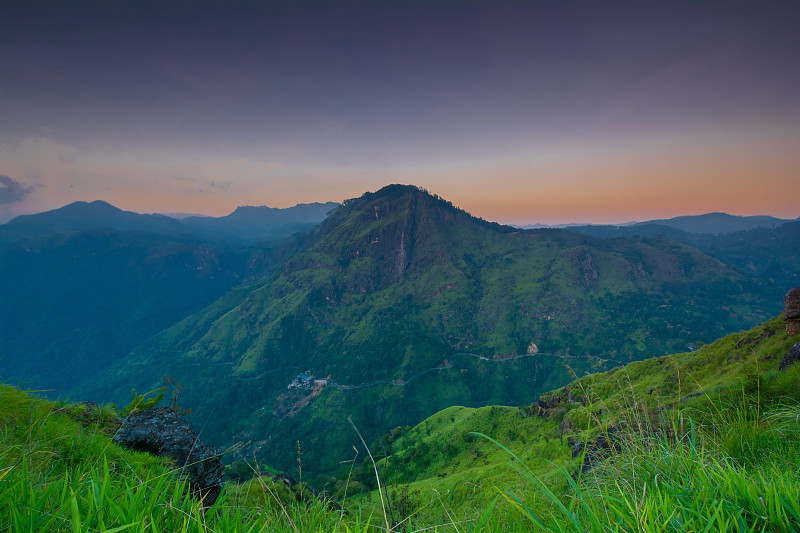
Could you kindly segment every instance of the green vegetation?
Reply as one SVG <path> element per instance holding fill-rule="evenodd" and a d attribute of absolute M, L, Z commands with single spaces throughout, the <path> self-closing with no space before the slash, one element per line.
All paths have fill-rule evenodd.
<path fill-rule="evenodd" d="M 699 250 L 758 279 L 760 287 L 757 292 L 778 302 L 789 289 L 800 285 L 800 273 L 796 267 L 797 263 L 800 258 L 800 221 L 782 223 L 779 227 L 769 228 L 763 227 L 715 235 L 704 233 L 691 233 L 667 226 L 651 224 L 627 226 L 587 226 L 570 228 L 571 230 L 602 238 L 615 239 L 663 235 Z"/>
<path fill-rule="evenodd" d="M 36 399 L 10 386 L 0 384 L 0 532 L 63 532 L 80 533 L 92 531 L 202 532 L 325 531 L 366 531 L 368 521 L 361 523 L 358 516 L 347 517 L 346 527 L 340 527 L 345 517 L 341 512 L 329 510 L 323 500 L 315 500 L 298 503 L 282 484 L 260 476 L 241 486 L 231 486 L 210 508 L 204 509 L 201 502 L 190 497 L 187 484 L 173 473 L 172 467 L 147 454 L 123 450 L 110 441 L 116 426 L 116 413 L 108 408 L 87 411 L 86 407 L 59 404 Z"/>
<path fill-rule="evenodd" d="M 286 261 L 274 274 L 228 295 L 142 344 L 94 385 L 77 391 L 77 397 L 119 402 L 118 391 L 154 389 L 164 373 L 174 376 L 185 386 L 184 404 L 193 407 L 192 420 L 222 448 L 245 441 L 244 455 L 287 471 L 295 468 L 297 439 L 302 442 L 309 480 L 327 491 L 357 440 L 346 421 L 350 416 L 369 443 L 396 426 L 412 426 L 448 406 L 517 405 L 533 401 L 541 393 L 571 381 L 566 365 L 578 376 L 654 355 L 678 352 L 752 325 L 779 311 L 774 299 L 764 300 L 753 279 L 694 249 L 663 237 L 606 241 L 563 230 L 522 231 L 482 221 L 415 187 L 392 186 L 347 202 L 307 236 L 306 246 Z M 328 381 L 323 387 L 287 388 L 303 372 Z M 525 356 L 531 342 L 539 347 L 536 356 Z M 223 405 L 227 416 L 214 416 Z"/>
<path fill-rule="evenodd" d="M 798 338 L 786 338 L 781 319 L 774 319 L 752 330 L 729 336 L 693 352 L 637 362 L 608 372 L 586 376 L 542 397 L 539 402 L 520 408 L 494 406 L 477 409 L 454 407 L 434 415 L 412 429 L 399 428 L 372 445 L 376 450 L 387 449 L 378 463 L 390 492 L 415 523 L 479 519 L 481 511 L 493 506 L 493 516 L 509 517 L 512 523 L 523 515 L 529 527 L 539 526 L 551 531 L 613 531 L 609 524 L 620 524 L 620 531 L 703 530 L 709 520 L 714 523 L 710 530 L 762 530 L 794 530 L 800 527 L 796 493 L 800 480 L 800 422 L 800 367 L 777 371 L 779 359 Z M 587 454 L 605 459 L 597 466 L 579 475 L 582 454 L 572 457 L 576 442 L 589 443 Z M 362 463 L 352 470 L 351 480 L 370 489 L 365 474 L 369 465 Z M 352 500 L 376 511 L 377 493 L 366 491 Z M 613 443 L 619 449 L 605 457 L 602 441 Z"/>
<path fill-rule="evenodd" d="M 302 497 L 268 477 L 257 476 L 241 484 L 229 483 L 222 497 L 209 510 L 187 495 L 187 488 L 164 463 L 145 454 L 124 451 L 109 441 L 116 427 L 116 415 L 108 408 L 94 409 L 39 400 L 6 385 L 0 388 L 0 531 L 342 531 L 355 532 L 371 530 L 484 532 L 515 531 L 797 531 L 800 527 L 800 421 L 800 364 L 779 372 L 777 363 L 798 337 L 787 338 L 781 319 L 773 319 L 754 329 L 725 337 L 694 352 L 636 362 L 604 373 L 587 375 L 542 396 L 538 402 L 520 407 L 446 408 L 414 427 L 396 428 L 371 444 L 375 467 L 362 446 L 342 468 L 336 496 L 350 513 L 333 510 L 322 499 Z M 305 470 L 308 461 L 297 448 L 297 459 Z M 374 473 L 376 468 L 381 478 L 380 493 Z M 588 456 L 592 467 L 580 468 Z"/>

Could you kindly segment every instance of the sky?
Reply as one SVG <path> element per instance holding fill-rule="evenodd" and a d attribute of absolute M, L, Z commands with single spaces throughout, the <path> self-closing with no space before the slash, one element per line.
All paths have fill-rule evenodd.
<path fill-rule="evenodd" d="M 419 185 L 484 219 L 516 224 L 615 223 L 721 211 L 741 215 L 800 217 L 800 2 L 723 0 L 625 2 L 555 1 L 227 1 L 45 2 L 31 0 L 0 3 L 0 223 L 17 215 L 51 209 L 79 200 L 104 200 L 126 210 L 224 215 L 241 205 L 284 207 L 307 202 L 341 201 L 395 182 Z"/>

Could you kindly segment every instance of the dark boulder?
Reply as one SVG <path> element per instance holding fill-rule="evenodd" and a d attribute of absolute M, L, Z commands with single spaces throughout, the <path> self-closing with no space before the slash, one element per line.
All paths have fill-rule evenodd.
<path fill-rule="evenodd" d="M 793 364 L 800 360 L 800 341 L 797 341 L 788 351 L 779 364 L 779 370 L 784 370 Z"/>
<path fill-rule="evenodd" d="M 786 325 L 787 334 L 791 336 L 800 334 L 800 287 L 795 287 L 786 294 L 784 300 L 784 318 Z"/>
<path fill-rule="evenodd" d="M 159 457 L 168 458 L 175 462 L 181 474 L 187 477 L 193 496 L 204 498 L 204 504 L 210 506 L 215 502 L 223 487 L 223 467 L 219 452 L 215 448 L 204 445 L 191 425 L 173 409 L 168 407 L 155 407 L 134 413 L 127 417 L 114 439 L 117 444 L 130 449 L 147 452 Z"/>

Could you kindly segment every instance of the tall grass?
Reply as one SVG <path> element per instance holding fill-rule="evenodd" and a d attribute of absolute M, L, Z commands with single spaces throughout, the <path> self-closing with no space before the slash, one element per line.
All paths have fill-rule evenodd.
<path fill-rule="evenodd" d="M 690 429 L 684 434 L 667 431 L 631 432 L 626 436 L 620 452 L 613 454 L 592 470 L 578 484 L 568 472 L 562 471 L 571 488 L 565 495 L 555 495 L 534 473 L 517 461 L 517 469 L 530 483 L 532 491 L 526 495 L 503 494 L 527 520 L 531 530 L 562 532 L 570 531 L 603 532 L 719 531 L 742 532 L 767 531 L 783 532 L 800 531 L 800 408 L 795 404 L 778 407 L 767 413 L 755 417 L 747 407 L 720 410 L 707 426 L 695 428 L 690 418 L 682 415 Z"/>
<path fill-rule="evenodd" d="M 301 503 L 278 498 L 256 498 L 238 488 L 225 492 L 211 507 L 203 509 L 203 503 L 189 496 L 188 485 L 173 474 L 170 466 L 146 454 L 123 450 L 111 443 L 99 416 L 96 428 L 78 424 L 83 408 L 36 400 L 15 388 L 0 384 L 0 532 L 31 533 L 62 531 L 74 533 L 131 531 L 142 532 L 267 532 L 332 531 L 360 532 L 371 528 L 370 520 L 355 516 L 342 520 L 342 513 L 328 509 L 324 501 Z M 260 480 L 264 490 L 269 491 L 268 481 Z"/>
<path fill-rule="evenodd" d="M 189 496 L 186 484 L 172 476 L 168 466 L 144 455 L 119 450 L 101 431 L 81 431 L 66 407 L 32 400 L 12 388 L 0 387 L 0 531 L 17 532 L 65 531 L 75 533 L 101 531 L 204 532 L 281 532 L 330 531 L 363 532 L 376 530 L 485 532 L 526 530 L 611 532 L 620 531 L 800 531 L 800 406 L 787 404 L 757 415 L 744 401 L 740 409 L 724 408 L 699 428 L 688 422 L 689 430 L 678 438 L 666 431 L 628 433 L 621 452 L 612 455 L 578 482 L 563 469 L 566 490 L 555 490 L 518 461 L 520 475 L 529 481 L 529 490 L 519 494 L 503 493 L 501 498 L 511 504 L 512 512 L 503 511 L 493 503 L 466 519 L 455 518 L 455 510 L 446 509 L 449 519 L 433 525 L 414 523 L 413 517 L 399 524 L 387 524 L 380 518 L 349 516 L 327 509 L 325 502 L 297 503 L 276 496 L 268 482 L 257 477 L 246 485 L 229 490 L 209 509 Z M 273 498 L 254 496 L 259 490 Z"/>

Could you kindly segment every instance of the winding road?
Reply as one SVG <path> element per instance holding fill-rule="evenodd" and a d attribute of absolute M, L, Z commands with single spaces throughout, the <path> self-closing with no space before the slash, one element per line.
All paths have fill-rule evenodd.
<path fill-rule="evenodd" d="M 354 385 L 341 384 L 329 379 L 325 380 L 326 384 L 343 391 L 361 389 L 381 385 L 405 386 L 415 379 L 430 372 L 446 370 L 456 368 L 450 361 L 458 357 L 472 357 L 486 362 L 499 363 L 527 357 L 547 356 L 565 359 L 576 359 L 580 358 L 595 359 L 599 361 L 608 360 L 599 356 L 593 355 L 578 356 L 554 353 L 516 354 L 490 357 L 478 354 L 462 352 L 448 356 L 443 363 L 435 367 L 420 370 L 403 379 L 395 380 L 376 380 L 371 382 Z M 259 379 L 268 374 L 284 370 L 302 368 L 299 366 L 291 366 L 270 369 L 255 376 L 241 377 L 233 372 L 229 375 L 239 381 L 251 381 Z M 235 366 L 234 362 L 201 363 L 188 363 L 184 366 L 222 366 L 226 365 Z"/>

